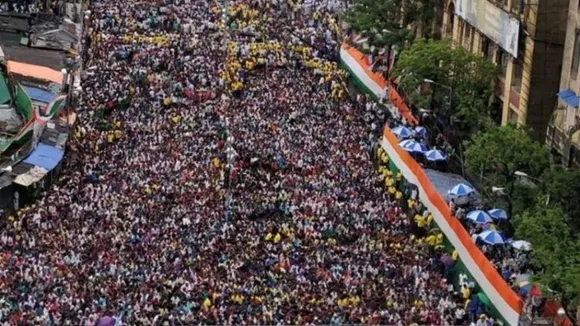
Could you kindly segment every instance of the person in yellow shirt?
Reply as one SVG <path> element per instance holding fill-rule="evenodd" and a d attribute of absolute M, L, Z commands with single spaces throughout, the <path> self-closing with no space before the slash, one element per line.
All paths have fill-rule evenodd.
<path fill-rule="evenodd" d="M 425 228 L 426 224 L 426 220 L 425 217 L 419 214 L 417 214 L 416 216 L 415 214 L 414 220 L 418 228 Z"/>
<path fill-rule="evenodd" d="M 396 200 L 401 200 L 403 197 L 403 193 L 401 191 L 397 191 L 395 195 Z"/>
<path fill-rule="evenodd" d="M 451 256 L 454 261 L 457 261 L 459 257 L 458 251 L 456 250 L 455 249 L 452 253 L 452 256 Z"/>
<path fill-rule="evenodd" d="M 398 172 L 396 176 L 396 180 L 398 181 L 402 181 L 403 177 L 402 173 L 400 172 Z"/>
<path fill-rule="evenodd" d="M 411 209 L 415 207 L 415 201 L 412 199 L 408 199 L 407 203 L 410 210 Z"/>
<path fill-rule="evenodd" d="M 427 237 L 426 242 L 430 245 L 428 246 L 434 247 L 436 244 L 436 236 L 432 234 Z"/>
<path fill-rule="evenodd" d="M 203 305 L 204 309 L 206 309 L 206 310 L 210 308 L 211 308 L 212 304 L 211 299 L 210 301 L 209 297 L 204 300 Z"/>
<path fill-rule="evenodd" d="M 265 241 L 270 241 L 273 237 L 272 233 L 269 232 L 265 237 Z"/>
<path fill-rule="evenodd" d="M 465 285 L 463 285 L 461 289 L 462 296 L 464 300 L 465 300 L 469 299 L 471 294 L 471 290 Z"/>
<path fill-rule="evenodd" d="M 380 174 L 384 176 L 385 174 L 385 170 L 384 172 L 385 168 L 381 165 L 379 165 L 377 169 L 379 173 Z"/>
<path fill-rule="evenodd" d="M 432 214 L 430 212 L 427 216 L 426 223 L 427 228 L 430 228 L 432 224 L 434 219 Z"/>
<path fill-rule="evenodd" d="M 273 242 L 277 244 L 278 243 L 281 241 L 281 237 L 280 233 L 277 233 L 274 237 Z"/>
<path fill-rule="evenodd" d="M 436 236 L 436 245 L 441 246 L 442 246 L 444 242 L 444 238 L 443 233 L 438 233 Z"/>
<path fill-rule="evenodd" d="M 219 158 L 215 157 L 212 161 L 213 166 L 217 169 L 219 169 L 221 166 L 221 160 Z"/>

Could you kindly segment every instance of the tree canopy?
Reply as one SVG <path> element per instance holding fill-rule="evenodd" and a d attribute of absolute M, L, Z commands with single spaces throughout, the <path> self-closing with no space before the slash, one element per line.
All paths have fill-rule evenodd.
<path fill-rule="evenodd" d="M 505 194 L 508 200 L 508 209 L 511 216 L 513 212 L 513 200 L 516 195 L 516 190 L 527 191 L 525 187 L 518 187 L 517 182 L 530 184 L 534 187 L 534 182 L 530 180 L 541 176 L 550 167 L 550 157 L 549 150 L 544 145 L 534 141 L 526 130 L 513 124 L 501 127 L 493 128 L 484 133 L 476 135 L 466 144 L 465 159 L 465 166 L 470 175 L 480 180 L 485 189 L 489 190 L 493 187 L 505 188 Z M 529 177 L 518 176 L 521 172 L 526 173 Z"/>
<path fill-rule="evenodd" d="M 544 187 L 543 189 L 545 196 L 549 196 L 551 204 L 561 206 L 564 211 L 570 217 L 569 222 L 570 227 L 574 233 L 578 234 L 580 230 L 580 171 L 565 169 L 560 166 L 555 166 L 549 170 L 542 176 L 542 180 L 544 180 Z"/>
<path fill-rule="evenodd" d="M 343 18 L 351 27 L 356 32 L 368 39 L 368 44 L 377 48 L 382 48 L 394 45 L 403 46 L 405 42 L 411 39 L 410 31 L 406 27 L 411 21 L 411 17 L 408 12 L 404 13 L 401 9 L 404 3 L 404 0 L 356 0 L 346 13 Z"/>
<path fill-rule="evenodd" d="M 569 222 L 568 217 L 559 206 L 552 206 L 538 205 L 516 216 L 513 221 L 516 231 L 515 236 L 519 239 L 525 239 L 533 245 L 532 262 L 537 272 L 534 276 L 537 281 L 559 294 L 565 304 L 580 305 L 580 241 L 573 235 L 568 227 Z"/>
<path fill-rule="evenodd" d="M 489 99 L 494 89 L 494 82 L 498 73 L 497 67 L 490 61 L 483 57 L 470 53 L 462 47 L 452 47 L 449 41 L 417 40 L 411 47 L 402 52 L 395 68 L 394 75 L 400 78 L 400 85 L 406 91 L 411 102 L 419 107 L 432 109 L 437 116 L 445 116 L 465 135 L 471 134 L 475 131 L 480 130 L 486 125 L 489 118 Z M 430 90 L 426 92 L 416 91 L 429 84 Z"/>

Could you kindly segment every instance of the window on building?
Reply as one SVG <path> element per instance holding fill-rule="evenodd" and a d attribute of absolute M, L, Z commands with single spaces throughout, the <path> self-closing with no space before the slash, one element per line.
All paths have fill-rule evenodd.
<path fill-rule="evenodd" d="M 576 79 L 580 62 L 580 31 L 577 30 L 575 36 L 574 49 L 572 61 L 572 66 L 571 70 L 570 75 L 571 78 Z"/>
<path fill-rule="evenodd" d="M 453 3 L 451 3 L 448 8 L 448 12 L 449 22 L 447 28 L 447 36 L 451 38 L 452 36 L 453 38 L 453 30 L 455 22 L 455 16 L 454 11 L 455 13 L 455 8 Z"/>
<path fill-rule="evenodd" d="M 523 72 L 523 62 L 519 60 L 516 60 L 514 64 L 514 68 L 511 86 L 514 89 L 519 93 L 521 87 Z"/>
<path fill-rule="evenodd" d="M 481 35 L 481 50 L 484 56 L 489 59 L 492 59 L 492 56 L 489 56 L 490 42 L 488 38 L 484 35 Z"/>
<path fill-rule="evenodd" d="M 510 107 L 508 110 L 508 123 L 510 123 L 517 124 L 518 120 L 518 113 L 512 109 Z"/>
<path fill-rule="evenodd" d="M 525 4 L 524 0 L 512 0 L 512 12 L 518 15 L 522 14 L 524 10 Z"/>
<path fill-rule="evenodd" d="M 498 49 L 498 46 L 492 41 L 488 39 L 488 44 L 487 53 L 485 53 L 486 57 L 490 60 L 495 60 L 495 63 L 498 64 L 497 59 L 497 58 L 495 55 Z"/>
<path fill-rule="evenodd" d="M 464 47 L 468 47 L 471 41 L 472 28 L 471 27 L 469 24 L 465 24 L 463 39 L 463 43 Z"/>
<path fill-rule="evenodd" d="M 502 75 L 500 76 L 504 77 L 507 70 L 507 66 L 510 58 L 510 55 L 506 52 L 503 50 L 499 50 L 499 53 L 497 57 L 497 63 L 500 67 L 500 68 Z"/>
<path fill-rule="evenodd" d="M 503 102 L 498 96 L 494 96 L 492 104 L 490 110 L 490 115 L 496 124 L 500 125 L 501 123 L 503 106 Z"/>

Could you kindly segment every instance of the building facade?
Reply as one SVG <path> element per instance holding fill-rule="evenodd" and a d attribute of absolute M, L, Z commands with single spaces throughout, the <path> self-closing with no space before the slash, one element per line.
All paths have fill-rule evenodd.
<path fill-rule="evenodd" d="M 535 137 L 540 140 L 544 139 L 547 127 L 556 103 L 556 95 L 560 81 L 560 73 L 566 35 L 566 25 L 562 23 L 567 17 L 569 0 L 445 0 L 445 7 L 442 30 L 443 36 L 452 39 L 455 46 L 462 46 L 473 53 L 487 57 L 499 66 L 501 71 L 492 101 L 494 110 L 492 114 L 495 120 L 503 125 L 510 123 L 516 123 L 531 128 Z"/>
<path fill-rule="evenodd" d="M 578 111 L 580 99 L 580 77 L 578 73 L 580 62 L 580 23 L 579 0 L 570 0 L 567 12 L 566 35 L 559 89 L 557 93 L 557 103 L 546 133 L 546 143 L 552 148 L 555 155 L 565 166 L 572 167 L 580 167 L 580 115 Z"/>

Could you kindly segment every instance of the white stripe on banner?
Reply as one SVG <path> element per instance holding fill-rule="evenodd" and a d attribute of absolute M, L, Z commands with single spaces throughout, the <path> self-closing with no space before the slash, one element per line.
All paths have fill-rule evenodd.
<path fill-rule="evenodd" d="M 343 61 L 348 67 L 356 77 L 359 80 L 378 97 L 384 97 L 386 89 L 382 89 L 379 84 L 378 84 L 367 75 L 363 67 L 341 46 L 340 52 L 340 56 Z"/>

